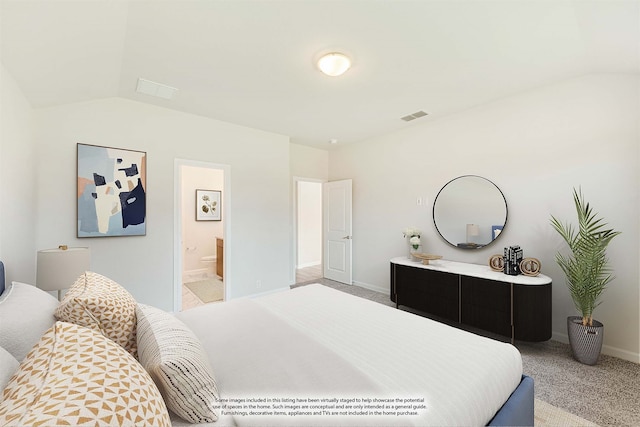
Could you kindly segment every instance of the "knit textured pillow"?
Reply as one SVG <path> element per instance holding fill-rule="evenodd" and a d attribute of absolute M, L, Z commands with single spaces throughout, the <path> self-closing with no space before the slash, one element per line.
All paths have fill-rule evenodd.
<path fill-rule="evenodd" d="M 98 426 L 171 426 L 171 421 L 166 406 L 158 389 L 144 368 L 123 348 L 99 333 L 84 327 L 64 322 L 57 322 L 42 337 L 38 344 L 31 350 L 3 392 L 4 399 L 0 404 L 0 426 L 15 426 L 89 425 Z"/>
<path fill-rule="evenodd" d="M 139 361 L 147 370 L 156 383 L 164 398 L 168 408 L 181 418 L 192 423 L 215 422 L 219 416 L 219 392 L 206 354 L 199 340 L 188 327 L 172 315 L 154 307 L 139 304 L 137 308 L 137 331 Z"/>
<path fill-rule="evenodd" d="M 88 271 L 80 276 L 66 294 L 55 312 L 55 317 L 59 320 L 77 324 L 100 332 L 129 351 L 133 356 L 137 358 L 136 321 L 136 316 L 135 312 L 136 302 L 132 295 L 121 286 L 112 280 L 94 272 Z"/>

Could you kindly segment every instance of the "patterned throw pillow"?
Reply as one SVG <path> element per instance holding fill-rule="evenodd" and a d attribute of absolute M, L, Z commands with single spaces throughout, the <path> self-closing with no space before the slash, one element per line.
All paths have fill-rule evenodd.
<path fill-rule="evenodd" d="M 219 392 L 206 354 L 200 342 L 190 329 L 174 316 L 159 309 L 139 304 L 137 308 L 138 330 L 138 351 L 140 363 L 145 367 L 159 388 L 169 409 L 185 420 L 194 423 L 215 422 L 219 416 Z"/>
<path fill-rule="evenodd" d="M 99 333 L 84 327 L 64 322 L 58 322 L 43 335 L 40 341 L 27 356 L 3 392 L 4 399 L 0 405 L 0 426 L 81 425 L 110 426 L 117 425 L 154 426 L 169 426 L 171 422 L 165 404 L 159 391 L 143 367 L 121 347 Z"/>
<path fill-rule="evenodd" d="M 99 274 L 88 271 L 80 276 L 66 294 L 55 312 L 55 317 L 59 320 L 77 324 L 100 332 L 129 351 L 133 355 L 137 358 L 136 323 L 135 311 L 136 302 L 132 295 L 121 286 L 112 280 Z"/>

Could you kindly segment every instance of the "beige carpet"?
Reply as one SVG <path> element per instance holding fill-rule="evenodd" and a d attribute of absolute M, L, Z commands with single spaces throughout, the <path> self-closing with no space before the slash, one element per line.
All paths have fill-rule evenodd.
<path fill-rule="evenodd" d="M 183 284 L 190 290 L 203 302 L 206 303 L 223 300 L 224 290 L 223 282 L 216 278 L 212 278 L 210 279 Z"/>
<path fill-rule="evenodd" d="M 584 426 L 593 427 L 598 425 L 547 403 L 539 399 L 535 399 L 534 406 L 534 425 L 537 427 L 580 427 Z"/>

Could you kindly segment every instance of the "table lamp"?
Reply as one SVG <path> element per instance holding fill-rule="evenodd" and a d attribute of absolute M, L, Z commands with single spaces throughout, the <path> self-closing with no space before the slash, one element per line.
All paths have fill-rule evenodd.
<path fill-rule="evenodd" d="M 61 300 L 61 290 L 71 287 L 78 277 L 86 271 L 90 269 L 90 250 L 86 247 L 68 247 L 64 244 L 55 249 L 51 249 L 41 250 L 37 252 L 37 265 L 36 286 L 41 289 L 47 291 L 58 291 L 58 300 Z"/>
<path fill-rule="evenodd" d="M 466 227 L 466 238 L 467 244 L 471 245 L 474 244 L 470 241 L 470 237 L 479 235 L 479 226 L 476 224 L 467 224 Z"/>

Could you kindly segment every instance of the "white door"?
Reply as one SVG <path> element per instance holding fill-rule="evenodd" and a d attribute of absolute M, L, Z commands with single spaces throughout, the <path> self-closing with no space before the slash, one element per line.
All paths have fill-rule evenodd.
<path fill-rule="evenodd" d="M 352 180 L 342 180 L 325 183 L 323 187 L 323 220 L 324 242 L 324 277 L 328 279 L 351 285 L 352 281 Z"/>

